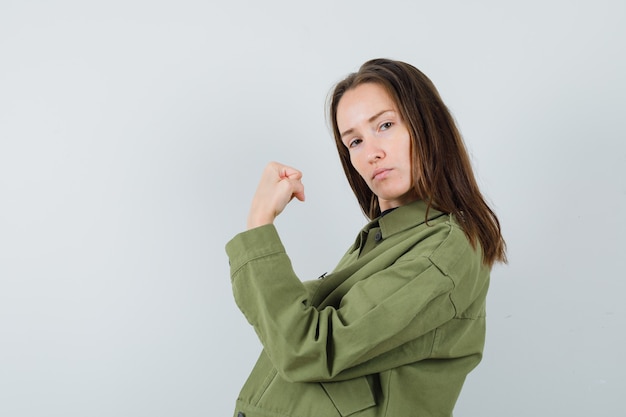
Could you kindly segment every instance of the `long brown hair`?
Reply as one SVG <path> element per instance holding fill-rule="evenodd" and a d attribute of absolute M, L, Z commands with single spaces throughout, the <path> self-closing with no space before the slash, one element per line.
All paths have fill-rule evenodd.
<path fill-rule="evenodd" d="M 339 102 L 346 92 L 364 83 L 375 83 L 383 87 L 394 101 L 411 136 L 412 181 L 415 193 L 431 207 L 443 212 L 454 214 L 462 226 L 465 234 L 474 248 L 478 242 L 482 250 L 484 263 L 491 266 L 496 262 L 506 263 L 506 246 L 498 219 L 483 197 L 478 187 L 463 140 L 449 111 L 431 80 L 414 66 L 403 62 L 385 59 L 374 59 L 363 64 L 359 70 L 338 83 L 330 96 L 329 115 L 337 148 L 345 174 L 364 213 L 371 219 L 381 214 L 378 199 L 351 164 L 349 152 L 343 143 L 337 123 L 337 110 Z"/>

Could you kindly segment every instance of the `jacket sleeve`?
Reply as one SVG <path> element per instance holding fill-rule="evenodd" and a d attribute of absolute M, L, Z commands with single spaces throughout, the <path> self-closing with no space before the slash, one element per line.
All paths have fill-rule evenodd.
<path fill-rule="evenodd" d="M 343 297 L 339 306 L 329 306 L 319 309 L 310 305 L 309 294 L 304 285 L 295 274 L 274 226 L 268 225 L 238 234 L 226 247 L 230 261 L 233 290 L 236 303 L 255 330 L 273 364 L 284 378 L 291 381 L 337 381 L 373 373 L 429 357 L 433 348 L 436 328 L 454 318 L 459 307 L 454 301 L 453 290 L 457 284 L 427 256 L 415 256 L 399 261 L 353 286 Z"/>

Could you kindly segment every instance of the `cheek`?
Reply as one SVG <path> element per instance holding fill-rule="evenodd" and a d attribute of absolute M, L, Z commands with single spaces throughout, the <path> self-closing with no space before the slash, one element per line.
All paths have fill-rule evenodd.
<path fill-rule="evenodd" d="M 411 142 L 409 137 L 408 139 L 408 133 L 407 136 L 406 145 L 404 146 L 403 153 L 405 156 L 405 163 L 411 171 L 412 165 L 412 159 Z"/>
<path fill-rule="evenodd" d="M 348 158 L 352 166 L 356 169 L 357 169 L 358 163 L 358 157 L 356 156 L 354 151 L 348 153 Z"/>
<path fill-rule="evenodd" d="M 357 152 L 354 152 L 350 154 L 350 161 L 352 166 L 362 178 L 363 177 L 363 163 L 362 158 L 360 158 Z"/>

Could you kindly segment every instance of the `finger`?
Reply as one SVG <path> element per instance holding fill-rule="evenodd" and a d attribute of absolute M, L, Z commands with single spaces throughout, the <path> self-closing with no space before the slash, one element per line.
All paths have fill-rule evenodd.
<path fill-rule="evenodd" d="M 281 180 L 279 189 L 282 190 L 278 193 L 284 195 L 283 205 L 280 209 L 281 211 L 294 197 L 301 201 L 305 200 L 304 186 L 300 180 L 284 179 Z"/>
<path fill-rule="evenodd" d="M 302 173 L 298 170 L 294 168 L 287 166 L 283 165 L 280 169 L 279 176 L 283 179 L 287 179 L 298 180 L 302 178 Z"/>

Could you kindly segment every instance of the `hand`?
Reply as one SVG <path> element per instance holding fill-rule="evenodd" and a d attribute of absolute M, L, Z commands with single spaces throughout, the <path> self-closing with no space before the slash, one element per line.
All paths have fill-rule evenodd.
<path fill-rule="evenodd" d="M 266 167 L 262 175 L 251 205 L 247 225 L 249 229 L 272 223 L 294 197 L 301 201 L 305 201 L 304 187 L 301 181 L 302 173 L 294 168 L 275 162 L 271 162 Z"/>

